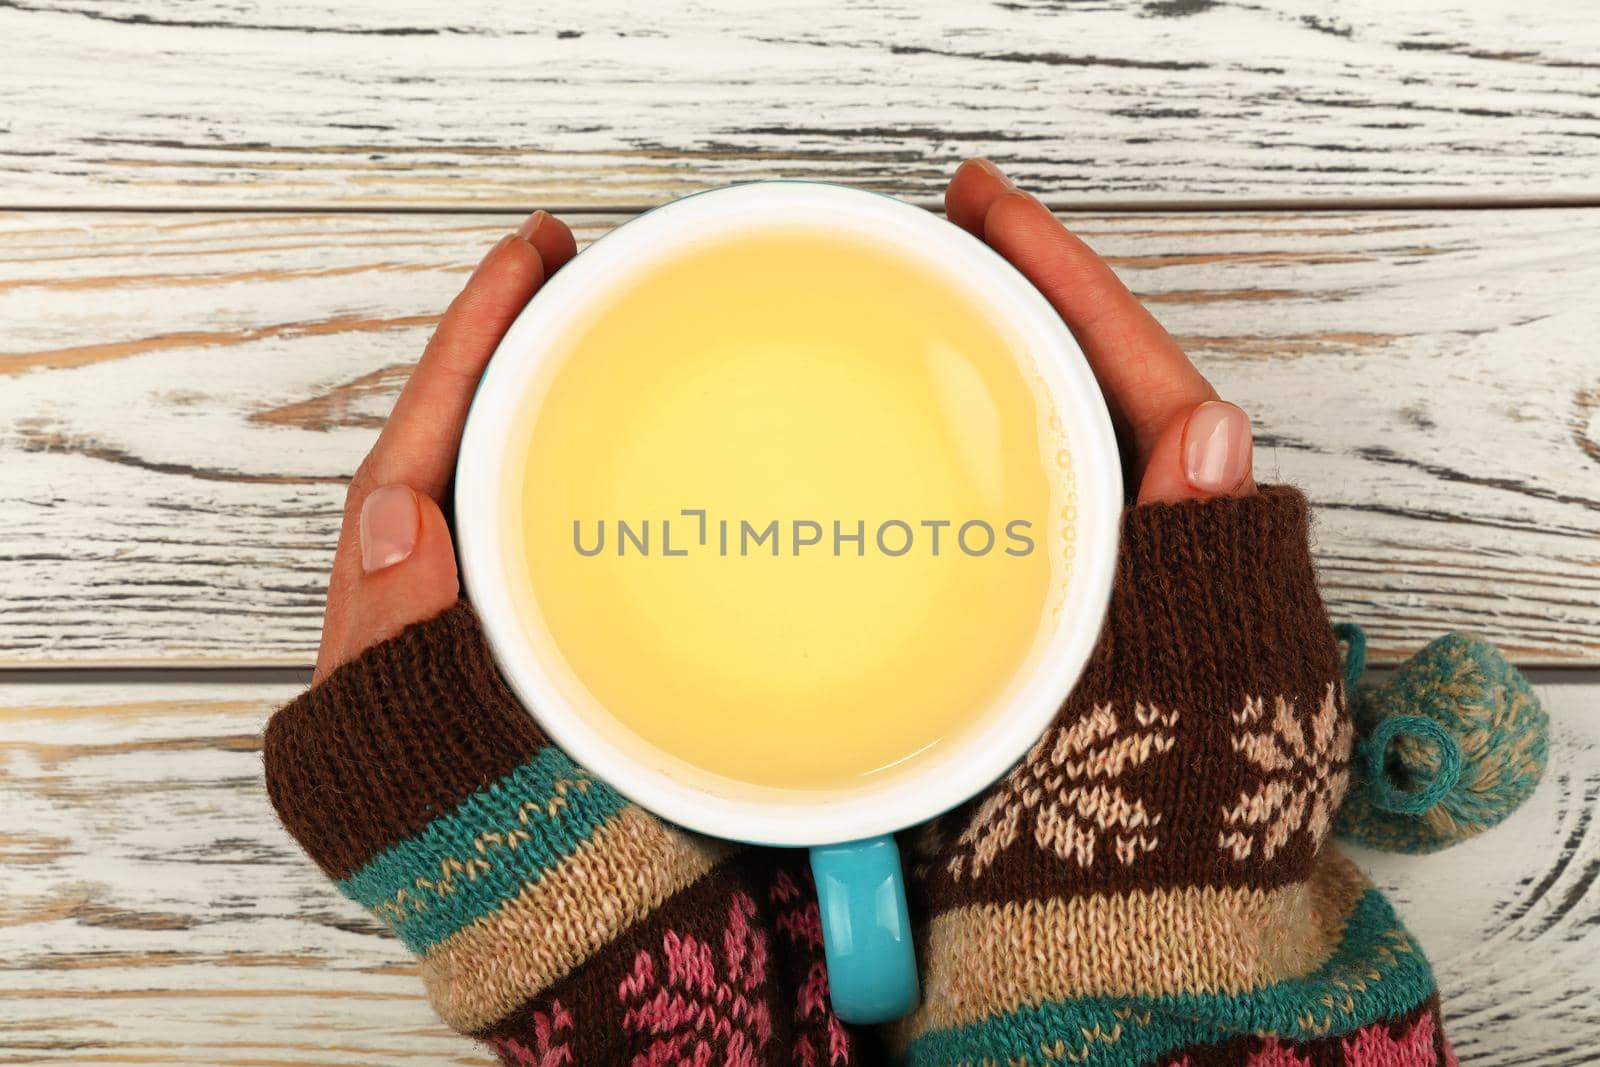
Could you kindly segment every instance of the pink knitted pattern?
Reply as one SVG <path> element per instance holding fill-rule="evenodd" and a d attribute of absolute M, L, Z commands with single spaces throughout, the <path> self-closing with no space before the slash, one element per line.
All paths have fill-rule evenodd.
<path fill-rule="evenodd" d="M 1343 1041 L 1343 1045 L 1347 1067 L 1435 1067 L 1439 1062 L 1435 1049 L 1434 1036 L 1435 1026 L 1432 1014 L 1423 1014 L 1404 1037 L 1396 1039 L 1390 1035 L 1388 1027 L 1381 1023 L 1365 1027 Z"/>
<path fill-rule="evenodd" d="M 1310 1061 L 1299 1056 L 1290 1048 L 1279 1043 L 1276 1037 L 1268 1037 L 1265 1044 L 1249 1060 L 1248 1067 L 1312 1067 Z"/>
<path fill-rule="evenodd" d="M 836 1067 L 850 1063 L 851 1049 L 848 1031 L 831 1009 L 827 972 L 823 958 L 823 944 L 819 908 L 813 892 L 807 892 L 786 870 L 779 870 L 769 890 L 769 899 L 775 908 L 777 929 L 810 960 L 806 975 L 796 992 L 795 1022 L 800 1025 L 792 1051 L 792 1062 L 798 1067 Z"/>
<path fill-rule="evenodd" d="M 719 957 L 711 945 L 669 928 L 663 935 L 660 957 L 644 949 L 636 955 L 631 974 L 619 984 L 618 996 L 625 1009 L 623 1027 L 630 1033 L 649 1039 L 649 1045 L 630 1060 L 630 1067 L 758 1067 L 760 1052 L 771 1038 L 772 1025 L 768 1007 L 758 994 L 768 967 L 768 945 L 765 933 L 751 925 L 757 906 L 746 893 L 732 894 Z"/>
<path fill-rule="evenodd" d="M 1423 1014 L 1403 1038 L 1396 1039 L 1391 1036 L 1388 1025 L 1380 1022 L 1364 1027 L 1342 1042 L 1345 1067 L 1460 1067 L 1447 1044 L 1442 1062 L 1435 1053 L 1435 1023 L 1431 1014 Z M 1261 1048 L 1251 1055 L 1246 1067 L 1313 1067 L 1312 1061 L 1301 1056 L 1274 1036 L 1267 1036 Z M 1173 1063 L 1168 1067 L 1194 1067 L 1191 1058 L 1186 1055 Z"/>
<path fill-rule="evenodd" d="M 503 1062 L 518 1067 L 567 1067 L 576 1063 L 570 1048 L 565 1039 L 557 1040 L 562 1035 L 571 1036 L 574 1021 L 559 999 L 551 1001 L 550 1012 L 532 1011 L 532 1015 L 536 1040 L 533 1048 L 513 1038 L 501 1037 L 490 1038 L 487 1043 L 500 1057 Z"/>

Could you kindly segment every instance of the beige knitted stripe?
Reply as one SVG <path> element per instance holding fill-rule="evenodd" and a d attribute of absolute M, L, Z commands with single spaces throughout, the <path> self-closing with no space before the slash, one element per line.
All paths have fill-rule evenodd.
<path fill-rule="evenodd" d="M 592 837 L 559 865 L 494 912 L 479 919 L 428 950 L 422 961 L 422 972 L 434 1008 L 446 1023 L 460 1031 L 476 1031 L 488 1026 L 571 971 L 674 894 L 694 883 L 730 850 L 673 830 L 631 804 L 599 828 Z"/>
<path fill-rule="evenodd" d="M 965 906 L 940 915 L 930 923 L 923 949 L 926 970 L 922 1008 L 895 1028 L 902 1046 L 930 1030 L 962 1026 L 1032 1004 L 1075 997 L 1193 993 L 1239 993 L 1267 983 L 1309 973 L 1332 955 L 1349 915 L 1369 883 L 1353 865 L 1330 849 L 1321 857 L 1309 881 L 1268 890 L 1230 887 L 1190 887 Z"/>

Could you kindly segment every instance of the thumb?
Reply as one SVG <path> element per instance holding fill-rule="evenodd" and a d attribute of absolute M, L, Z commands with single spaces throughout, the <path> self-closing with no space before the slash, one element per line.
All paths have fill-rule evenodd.
<path fill-rule="evenodd" d="M 1252 439 L 1249 416 L 1238 406 L 1220 401 L 1206 401 L 1191 409 L 1185 417 L 1171 421 L 1155 442 L 1138 493 L 1137 504 L 1169 503 L 1220 496 L 1246 496 L 1254 493 Z"/>
<path fill-rule="evenodd" d="M 358 522 L 362 573 L 351 592 L 347 623 L 336 662 L 353 658 L 365 649 L 399 633 L 407 626 L 436 616 L 454 604 L 459 594 L 458 574 L 449 527 L 436 501 L 404 484 L 391 484 L 374 489 L 363 501 Z"/>

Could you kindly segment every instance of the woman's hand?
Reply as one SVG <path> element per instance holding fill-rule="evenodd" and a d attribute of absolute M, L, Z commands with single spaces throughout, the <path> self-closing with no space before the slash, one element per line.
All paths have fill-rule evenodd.
<path fill-rule="evenodd" d="M 561 221 L 540 210 L 488 252 L 444 316 L 371 452 L 349 485 L 342 528 L 330 582 L 315 681 L 368 647 L 448 608 L 460 595 L 454 552 L 440 503 L 449 483 L 468 408 L 483 369 L 510 324 L 543 282 L 575 254 L 575 238 Z M 1223 402 L 1169 336 L 1104 263 L 1033 197 L 1015 188 L 992 163 L 972 159 L 959 168 L 946 193 L 947 215 L 1013 263 L 1050 301 L 1077 337 L 1104 391 L 1127 450 L 1129 482 L 1139 503 L 1253 493 L 1250 427 L 1243 410 Z"/>
<path fill-rule="evenodd" d="M 506 330 L 540 286 L 576 253 L 575 240 L 567 226 L 544 211 L 536 211 L 515 232 L 502 238 L 487 254 L 446 311 L 375 444 L 349 484 L 341 533 L 333 565 L 314 681 L 320 681 L 336 667 L 415 622 L 433 617 L 452 605 L 460 593 L 451 536 L 440 505 L 451 478 L 468 409 L 483 370 Z"/>
<path fill-rule="evenodd" d="M 945 193 L 948 218 L 981 239 L 1020 270 L 1050 302 L 1076 336 L 1104 392 L 1125 450 L 1128 483 L 1138 504 L 1253 493 L 1251 432 L 1248 417 L 1239 407 L 1223 402 L 1170 336 L 1093 251 L 1057 221 L 1040 202 L 1015 187 L 991 162 L 971 159 L 960 167 Z"/>

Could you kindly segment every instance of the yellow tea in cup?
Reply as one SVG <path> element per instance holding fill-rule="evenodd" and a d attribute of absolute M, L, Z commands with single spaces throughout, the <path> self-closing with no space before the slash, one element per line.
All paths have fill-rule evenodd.
<path fill-rule="evenodd" d="M 759 786 L 805 790 L 844 790 L 928 757 L 1005 701 L 1032 663 L 1066 583 L 1074 514 L 1069 459 L 1049 397 L 1015 335 L 952 276 L 844 230 L 779 226 L 692 242 L 619 285 L 606 303 L 549 344 L 548 372 L 526 401 L 513 447 L 522 464 L 510 509 L 526 587 L 515 591 L 525 625 L 556 653 L 597 706 L 655 749 L 703 771 Z"/>

